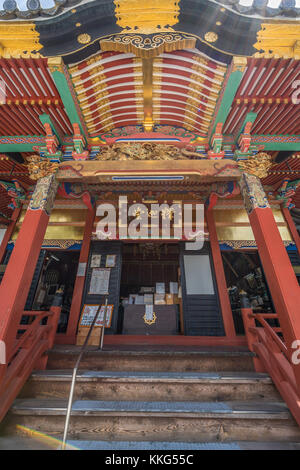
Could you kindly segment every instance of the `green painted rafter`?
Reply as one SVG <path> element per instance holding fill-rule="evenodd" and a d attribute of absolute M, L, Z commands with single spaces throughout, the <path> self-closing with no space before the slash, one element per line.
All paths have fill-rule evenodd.
<path fill-rule="evenodd" d="M 50 125 L 53 132 L 56 136 L 60 144 L 62 143 L 63 137 L 62 135 L 57 129 L 53 123 L 49 115 L 45 113 L 41 115 L 39 115 L 39 119 L 43 125 L 46 123 Z"/>
<path fill-rule="evenodd" d="M 62 101 L 67 114 L 72 125 L 73 124 L 78 123 L 82 134 L 86 136 L 89 135 L 83 119 L 73 86 L 67 67 L 65 66 L 61 57 L 52 57 L 48 59 L 48 66 Z"/>
<path fill-rule="evenodd" d="M 244 71 L 247 64 L 247 57 L 233 57 L 232 62 L 227 72 L 224 82 L 224 90 L 222 96 L 218 97 L 221 102 L 216 105 L 218 110 L 209 133 L 210 144 L 211 143 L 211 139 L 215 132 L 216 127 L 218 123 L 225 124 L 227 117 L 230 111 L 231 106 L 243 76 Z"/>

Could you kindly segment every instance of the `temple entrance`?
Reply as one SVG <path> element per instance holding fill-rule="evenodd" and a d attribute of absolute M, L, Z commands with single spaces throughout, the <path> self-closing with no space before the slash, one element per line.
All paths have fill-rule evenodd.
<path fill-rule="evenodd" d="M 241 314 L 241 293 L 246 293 L 254 313 L 269 313 L 274 312 L 274 307 L 272 301 L 271 296 L 260 259 L 257 250 L 248 251 L 244 250 L 236 251 L 222 251 L 222 256 L 226 280 L 233 316 L 236 333 L 239 335 L 244 333 L 244 326 Z"/>
<path fill-rule="evenodd" d="M 106 330 L 106 335 L 135 336 L 176 336 L 180 335 L 206 337 L 221 337 L 225 335 L 223 322 L 211 253 L 210 245 L 207 241 L 202 248 L 197 249 L 194 243 L 162 241 L 150 242 L 92 241 L 85 279 L 84 293 L 81 310 L 98 305 L 103 305 L 106 298 L 113 313 L 110 325 Z M 84 326 L 80 321 L 79 327 L 81 334 Z"/>
<path fill-rule="evenodd" d="M 129 243 L 123 245 L 122 256 L 122 265 L 118 334 L 174 335 L 183 330 L 181 291 L 179 283 L 180 276 L 179 267 L 179 243 Z"/>

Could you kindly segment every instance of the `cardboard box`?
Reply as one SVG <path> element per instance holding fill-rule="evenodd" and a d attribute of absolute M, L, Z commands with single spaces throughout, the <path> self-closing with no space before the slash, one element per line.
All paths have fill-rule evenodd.
<path fill-rule="evenodd" d="M 174 294 L 166 294 L 166 303 L 167 305 L 171 305 L 174 304 Z"/>
<path fill-rule="evenodd" d="M 144 303 L 144 296 L 142 295 L 137 295 L 135 299 L 135 305 L 143 305 Z"/>
<path fill-rule="evenodd" d="M 144 294 L 144 304 L 147 305 L 153 305 L 153 294 Z"/>
<path fill-rule="evenodd" d="M 166 303 L 165 299 L 165 295 L 163 294 L 154 294 L 154 304 L 157 305 L 165 305 Z"/>

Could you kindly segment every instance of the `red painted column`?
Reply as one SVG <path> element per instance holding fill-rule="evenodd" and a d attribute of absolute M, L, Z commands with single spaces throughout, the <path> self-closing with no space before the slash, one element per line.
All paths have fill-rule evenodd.
<path fill-rule="evenodd" d="M 0 263 L 1 265 L 7 246 L 7 245 L 10 240 L 15 227 L 22 209 L 21 207 L 15 209 L 12 215 L 11 220 L 7 228 L 4 236 L 0 246 Z"/>
<path fill-rule="evenodd" d="M 52 175 L 41 179 L 37 182 L 36 187 L 31 199 L 23 222 L 14 248 L 1 283 L 0 288 L 0 339 L 5 341 L 8 355 L 14 343 L 20 319 L 22 315 L 36 265 L 42 244 L 55 197 L 58 184 L 54 175 Z"/>
<path fill-rule="evenodd" d="M 227 338 L 235 338 L 236 336 L 231 306 L 228 294 L 226 281 L 223 263 L 216 229 L 214 217 L 213 210 L 206 210 L 206 218 L 208 227 L 210 243 L 212 254 L 219 297 L 221 307 L 224 326 L 225 331 Z"/>
<path fill-rule="evenodd" d="M 300 237 L 292 217 L 288 208 L 283 208 L 282 206 L 282 212 L 284 216 L 286 222 L 291 233 L 293 239 L 296 245 L 299 255 L 300 257 Z"/>
<path fill-rule="evenodd" d="M 81 305 L 84 287 L 85 280 L 85 276 L 77 276 L 74 287 L 72 302 L 68 323 L 67 332 L 63 339 L 65 344 L 75 344 L 76 338 L 77 327 L 81 311 Z M 85 228 L 81 249 L 80 254 L 79 263 L 83 263 L 87 264 L 88 260 L 91 238 L 93 230 L 93 226 L 95 217 L 95 209 L 88 209 L 87 214 Z"/>
<path fill-rule="evenodd" d="M 287 348 L 292 355 L 292 343 L 296 340 L 300 340 L 300 289 L 293 269 L 281 237 L 275 220 L 264 191 L 259 179 L 255 176 L 244 173 L 239 183 L 241 188 L 252 229 L 254 234 L 260 256 L 275 308 L 278 315 Z M 297 378 L 300 388 L 300 369 Z"/>

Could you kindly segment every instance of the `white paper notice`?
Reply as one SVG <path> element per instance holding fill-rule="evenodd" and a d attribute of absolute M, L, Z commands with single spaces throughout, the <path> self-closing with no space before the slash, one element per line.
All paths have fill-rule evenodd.
<path fill-rule="evenodd" d="M 87 263 L 79 263 L 78 266 L 77 276 L 79 277 L 80 276 L 85 276 Z"/>
<path fill-rule="evenodd" d="M 101 263 L 101 255 L 97 254 L 92 254 L 91 259 L 91 268 L 95 268 L 100 267 Z"/>
<path fill-rule="evenodd" d="M 110 269 L 108 268 L 93 268 L 92 273 L 89 290 L 89 294 L 98 295 L 104 294 L 108 294 L 109 290 Z"/>

